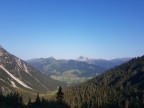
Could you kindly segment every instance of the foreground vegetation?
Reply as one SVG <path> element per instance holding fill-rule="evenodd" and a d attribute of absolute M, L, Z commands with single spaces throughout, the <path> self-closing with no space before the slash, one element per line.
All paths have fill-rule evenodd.
<path fill-rule="evenodd" d="M 43 98 L 40 98 L 39 93 L 38 93 L 36 98 L 34 102 L 31 101 L 31 98 L 29 98 L 29 100 L 27 104 L 24 104 L 23 100 L 22 95 L 17 92 L 11 93 L 10 93 L 6 96 L 5 97 L 1 91 L 0 96 L 0 108 L 69 108 L 69 106 L 65 103 L 63 101 L 63 93 L 61 87 L 56 94 L 57 94 L 56 96 L 56 100 L 54 101 L 49 101 L 42 97 Z"/>

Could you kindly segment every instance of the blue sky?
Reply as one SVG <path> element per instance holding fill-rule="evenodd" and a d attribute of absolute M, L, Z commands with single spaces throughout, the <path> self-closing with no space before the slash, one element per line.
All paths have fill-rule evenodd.
<path fill-rule="evenodd" d="M 101 58 L 108 59 L 126 57 L 133 57 L 140 56 L 144 54 L 144 0 L 0 0 L 0 44 L 6 49 L 13 54 L 25 60 L 33 58 L 39 58 L 44 57 L 44 58 L 52 56 L 59 59 L 65 58 L 69 59 L 73 58 L 74 59 L 80 56 L 87 56 L 93 58 Z"/>

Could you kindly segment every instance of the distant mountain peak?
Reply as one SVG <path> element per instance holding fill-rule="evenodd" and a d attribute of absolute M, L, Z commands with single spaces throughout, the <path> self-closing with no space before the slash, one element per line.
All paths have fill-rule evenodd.
<path fill-rule="evenodd" d="M 52 56 L 47 59 L 55 60 L 56 59 Z"/>
<path fill-rule="evenodd" d="M 80 56 L 75 60 L 82 61 L 86 61 L 90 59 L 90 58 L 84 56 Z"/>

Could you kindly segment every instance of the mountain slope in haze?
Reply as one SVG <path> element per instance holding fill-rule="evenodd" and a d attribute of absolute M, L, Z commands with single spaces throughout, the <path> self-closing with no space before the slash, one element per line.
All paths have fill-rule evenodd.
<path fill-rule="evenodd" d="M 46 75 L 43 74 L 29 65 L 27 63 L 13 55 L 7 52 L 4 48 L 0 47 L 0 87 L 6 92 L 10 92 L 16 90 L 24 91 L 41 92 L 48 92 L 57 88 L 57 86 L 64 84 L 62 83 L 52 79 Z"/>
<path fill-rule="evenodd" d="M 48 75 L 55 79 L 64 81 L 68 82 L 69 81 L 80 81 L 82 79 L 88 78 L 105 71 L 106 69 L 99 66 L 97 66 L 83 62 L 72 60 L 56 60 L 55 58 L 51 57 L 49 58 L 44 58 L 28 60 L 27 63 L 28 63 L 34 67 L 39 70 L 43 73 Z"/>
<path fill-rule="evenodd" d="M 65 91 L 65 99 L 68 104 L 72 107 L 83 108 L 83 107 L 88 108 L 135 108 L 144 108 L 144 56 L 140 57 L 138 57 L 133 59 L 128 62 L 123 64 L 108 71 L 78 86 L 72 87 Z"/>
<path fill-rule="evenodd" d="M 127 57 L 128 58 L 118 58 L 109 60 L 103 59 L 98 59 L 90 58 L 82 56 L 79 57 L 75 60 L 85 62 L 90 64 L 94 64 L 94 65 L 102 67 L 106 69 L 110 69 L 116 66 L 118 66 L 132 59 Z"/>
<path fill-rule="evenodd" d="M 27 61 L 27 63 L 28 63 L 43 73 L 48 75 L 54 79 L 67 82 L 68 83 L 77 83 L 85 81 L 87 79 L 94 77 L 94 76 L 103 72 L 115 66 L 117 66 L 121 64 L 126 62 L 127 61 L 131 59 L 129 58 L 125 58 L 109 60 L 99 59 L 91 59 L 87 57 L 80 56 L 78 59 L 74 60 L 56 60 L 56 59 L 52 57 L 48 58 L 32 59 Z"/>

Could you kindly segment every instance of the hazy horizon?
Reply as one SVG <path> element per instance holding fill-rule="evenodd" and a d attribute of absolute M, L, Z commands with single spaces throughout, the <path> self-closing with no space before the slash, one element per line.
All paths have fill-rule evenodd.
<path fill-rule="evenodd" d="M 90 0 L 92 1 L 84 0 L 34 0 L 29 1 L 25 0 L 4 0 L 0 2 L 0 43 L 6 50 L 20 58 L 24 60 L 27 60 L 35 58 L 47 58 L 52 56 L 57 59 L 75 59 L 80 56 L 85 56 L 90 58 L 103 59 L 109 59 L 129 57 L 136 57 L 144 55 L 144 5 L 144 1 L 140 0 L 122 0 L 118 1 L 112 0 L 101 0 L 103 1 L 95 0 Z"/>

